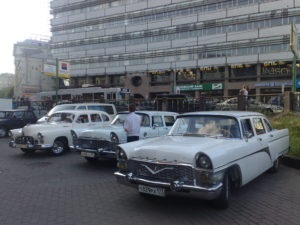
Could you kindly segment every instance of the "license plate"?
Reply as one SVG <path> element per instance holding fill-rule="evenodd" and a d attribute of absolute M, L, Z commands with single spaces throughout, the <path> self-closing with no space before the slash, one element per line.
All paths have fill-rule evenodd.
<path fill-rule="evenodd" d="M 27 148 L 27 145 L 25 144 L 16 144 L 16 148 Z"/>
<path fill-rule="evenodd" d="M 165 197 L 166 193 L 165 194 L 165 190 L 164 188 L 152 187 L 143 185 L 139 185 L 138 187 L 138 191 L 142 193 L 145 193 L 158 196 Z"/>
<path fill-rule="evenodd" d="M 89 157 L 94 158 L 95 157 L 95 153 L 89 152 L 81 152 L 81 156 L 85 157 Z"/>

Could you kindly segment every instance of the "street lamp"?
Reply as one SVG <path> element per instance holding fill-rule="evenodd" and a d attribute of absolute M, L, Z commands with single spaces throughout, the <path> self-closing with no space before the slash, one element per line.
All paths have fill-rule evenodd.
<path fill-rule="evenodd" d="M 292 51 L 293 55 L 292 73 L 292 92 L 296 92 L 296 84 L 297 72 L 296 63 L 298 55 L 298 36 L 297 29 L 295 23 L 292 23 L 291 26 L 290 43 L 290 50 Z"/>

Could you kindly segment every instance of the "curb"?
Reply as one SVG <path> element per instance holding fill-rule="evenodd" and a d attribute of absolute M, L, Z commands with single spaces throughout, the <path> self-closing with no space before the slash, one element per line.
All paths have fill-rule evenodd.
<path fill-rule="evenodd" d="M 298 169 L 300 169 L 300 158 L 298 157 L 286 155 L 282 157 L 281 161 L 284 165 Z"/>

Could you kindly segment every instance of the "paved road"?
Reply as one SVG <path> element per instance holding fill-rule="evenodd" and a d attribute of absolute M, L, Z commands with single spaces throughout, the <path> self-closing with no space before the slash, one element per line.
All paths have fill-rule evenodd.
<path fill-rule="evenodd" d="M 254 224 L 269 225 L 300 225 L 300 170 L 287 167 L 282 165 L 278 174 L 264 174 L 243 188 L 233 195 L 230 208 L 226 210 L 217 210 L 211 207 L 204 201 L 194 198 L 189 195 L 182 197 L 174 196 L 166 198 L 153 198 L 147 199 L 140 196 L 135 190 L 117 184 L 113 175 L 116 168 L 114 162 L 104 161 L 96 165 L 90 165 L 82 158 L 76 154 L 72 153 L 59 157 L 53 157 L 43 152 L 39 152 L 32 155 L 27 155 L 18 150 L 10 149 L 7 143 L 9 139 L 0 139 L 0 225 L 141 225 L 212 225 L 227 224 L 234 225 L 241 224 L 250 225 Z"/>

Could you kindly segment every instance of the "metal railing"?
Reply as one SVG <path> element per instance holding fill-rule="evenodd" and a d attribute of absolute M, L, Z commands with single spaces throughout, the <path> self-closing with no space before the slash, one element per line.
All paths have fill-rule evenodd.
<path fill-rule="evenodd" d="M 116 104 L 115 105 L 118 111 L 127 111 L 129 103 L 135 103 L 138 110 L 147 110 L 170 111 L 181 113 L 199 111 L 226 110 L 242 110 L 257 111 L 265 113 L 275 111 L 273 112 L 294 111 L 300 111 L 300 92 L 298 93 L 263 95 L 249 95 L 247 99 L 247 103 L 239 96 L 215 97 L 217 96 L 202 96 L 198 98 L 192 98 L 188 97 L 180 98 L 170 98 L 166 97 L 147 100 L 138 99 L 122 100 L 101 100 L 101 102 Z M 51 100 L 43 101 L 13 101 L 13 108 L 31 108 L 36 113 L 37 117 L 40 117 L 47 113 L 51 108 L 57 104 L 67 103 L 92 102 L 96 102 L 91 100 L 86 99 L 82 101 L 70 101 L 57 103 Z"/>

